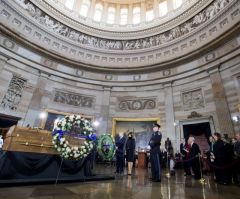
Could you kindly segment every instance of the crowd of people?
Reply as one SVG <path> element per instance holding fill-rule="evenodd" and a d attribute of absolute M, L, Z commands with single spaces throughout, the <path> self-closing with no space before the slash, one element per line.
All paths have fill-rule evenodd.
<path fill-rule="evenodd" d="M 233 183 L 240 186 L 240 133 L 237 133 L 235 138 L 231 139 L 230 141 L 222 138 L 220 133 L 215 133 L 209 137 L 209 150 L 202 152 L 195 140 L 194 136 L 189 136 L 187 139 L 183 138 L 180 145 L 180 149 L 174 154 L 171 140 L 168 137 L 163 148 L 160 148 L 162 136 L 159 124 L 155 124 L 153 128 L 153 133 L 149 141 L 150 150 L 149 161 L 151 169 L 151 180 L 155 182 L 161 182 L 161 168 L 169 168 L 171 172 L 171 175 L 175 175 L 175 168 L 183 168 L 186 176 L 193 176 L 197 180 L 203 178 L 203 173 L 209 172 L 209 174 L 213 173 L 215 182 L 225 185 Z M 137 157 L 135 149 L 136 145 L 134 135 L 131 131 L 127 137 L 120 133 L 119 138 L 116 142 L 116 173 L 123 174 L 125 163 L 125 157 L 127 162 L 127 174 L 132 176 L 132 169 Z"/>

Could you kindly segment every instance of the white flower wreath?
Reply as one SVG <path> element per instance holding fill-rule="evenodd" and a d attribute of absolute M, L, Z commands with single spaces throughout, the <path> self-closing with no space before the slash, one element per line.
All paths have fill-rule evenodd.
<path fill-rule="evenodd" d="M 67 116 L 63 119 L 58 122 L 57 123 L 57 127 L 54 129 L 52 142 L 54 146 L 64 159 L 76 160 L 84 158 L 90 153 L 93 147 L 93 143 L 90 138 L 93 133 L 94 129 L 92 127 L 90 122 L 79 115 L 69 115 L 71 116 Z M 68 141 L 64 136 L 66 134 L 70 134 L 71 136 L 72 132 L 73 134 L 78 137 L 75 139 L 85 139 L 84 144 L 80 146 L 71 146 Z"/>

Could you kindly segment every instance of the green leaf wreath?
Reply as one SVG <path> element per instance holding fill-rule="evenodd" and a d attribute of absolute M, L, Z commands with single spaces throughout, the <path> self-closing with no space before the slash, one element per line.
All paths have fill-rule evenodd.
<path fill-rule="evenodd" d="M 103 159 L 103 160 L 107 161 L 111 161 L 115 154 L 115 144 L 114 140 L 110 134 L 105 134 L 101 135 L 98 139 L 97 150 L 99 154 Z"/>

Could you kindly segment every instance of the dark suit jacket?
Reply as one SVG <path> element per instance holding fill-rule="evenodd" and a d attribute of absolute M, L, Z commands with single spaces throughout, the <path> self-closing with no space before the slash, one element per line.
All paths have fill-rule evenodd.
<path fill-rule="evenodd" d="M 123 135 L 123 137 L 119 139 L 116 143 L 117 148 L 118 147 L 116 151 L 116 154 L 124 154 L 125 148 L 124 150 L 126 139 Z"/>
<path fill-rule="evenodd" d="M 213 147 L 213 151 L 215 158 L 214 162 L 216 165 L 220 165 L 224 163 L 225 155 L 225 151 L 224 142 L 222 140 L 218 140 L 214 143 Z"/>
<path fill-rule="evenodd" d="M 151 147 L 150 153 L 159 153 L 160 155 L 160 148 L 162 135 L 161 132 L 154 132 L 151 137 L 150 142 L 149 140 L 150 149 Z"/>
<path fill-rule="evenodd" d="M 180 152 L 183 157 L 186 157 L 187 152 L 183 149 L 185 149 L 185 144 L 181 143 L 180 146 Z"/>
<path fill-rule="evenodd" d="M 196 154 L 197 156 L 200 152 L 201 154 L 201 152 L 198 145 L 195 143 L 193 143 L 190 150 L 189 157 L 190 158 L 196 157 Z"/>

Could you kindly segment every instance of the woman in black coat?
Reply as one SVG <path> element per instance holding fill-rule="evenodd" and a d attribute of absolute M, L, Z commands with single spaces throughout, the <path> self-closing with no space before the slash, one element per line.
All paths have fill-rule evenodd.
<path fill-rule="evenodd" d="M 225 146 L 220 134 L 216 132 L 213 136 L 215 140 L 215 142 L 213 146 L 214 160 L 214 164 L 215 168 L 214 170 L 216 179 L 214 180 L 217 182 L 223 184 L 227 184 L 226 178 L 226 174 L 224 168 L 225 163 L 226 165 L 226 153 Z"/>
<path fill-rule="evenodd" d="M 126 148 L 126 158 L 128 165 L 128 175 L 131 175 L 132 173 L 132 169 L 135 156 L 135 139 L 133 137 L 133 133 L 131 132 L 129 132 L 128 137 L 128 141 L 127 139 L 125 150 Z"/>

